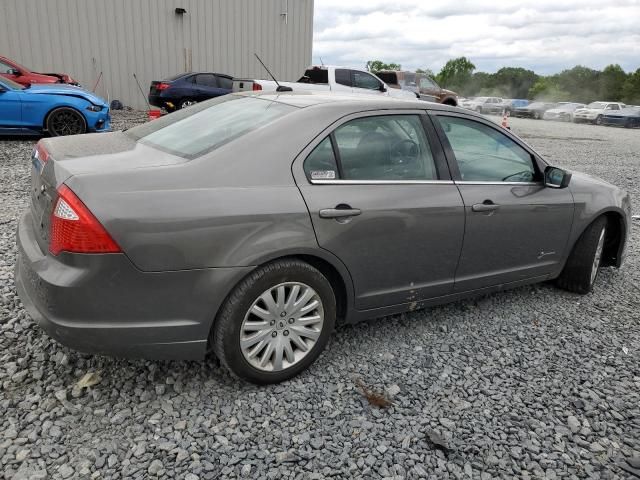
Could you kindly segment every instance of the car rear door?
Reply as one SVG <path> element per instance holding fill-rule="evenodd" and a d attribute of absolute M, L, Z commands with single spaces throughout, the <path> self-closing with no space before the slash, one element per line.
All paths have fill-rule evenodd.
<path fill-rule="evenodd" d="M 346 265 L 353 279 L 356 309 L 364 310 L 399 304 L 408 304 L 452 292 L 455 272 L 462 244 L 464 225 L 464 208 L 460 194 L 451 180 L 443 153 L 432 127 L 427 122 L 423 111 L 392 111 L 368 112 L 345 117 L 333 128 L 327 130 L 303 151 L 294 164 L 294 175 L 308 207 L 319 245 L 332 253 Z"/>
<path fill-rule="evenodd" d="M 214 74 L 205 73 L 196 75 L 196 88 L 198 101 L 202 101 L 228 93 L 227 91 L 219 87 L 216 77 Z"/>
<path fill-rule="evenodd" d="M 464 241 L 459 265 L 456 274 L 455 291 L 464 291 L 537 278 L 542 279 L 560 268 L 565 255 L 573 218 L 574 206 L 573 197 L 569 189 L 557 189 L 545 187 L 543 181 L 542 162 L 515 137 L 491 122 L 473 117 L 445 112 L 433 112 L 434 122 L 446 152 L 455 182 L 461 193 L 465 205 L 466 223 Z"/>

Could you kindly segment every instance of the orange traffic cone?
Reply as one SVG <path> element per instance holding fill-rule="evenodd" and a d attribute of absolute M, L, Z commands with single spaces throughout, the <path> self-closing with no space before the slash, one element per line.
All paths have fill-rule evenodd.
<path fill-rule="evenodd" d="M 506 129 L 510 129 L 508 122 L 509 113 L 505 110 L 503 112 L 503 117 L 502 121 L 501 126 Z"/>

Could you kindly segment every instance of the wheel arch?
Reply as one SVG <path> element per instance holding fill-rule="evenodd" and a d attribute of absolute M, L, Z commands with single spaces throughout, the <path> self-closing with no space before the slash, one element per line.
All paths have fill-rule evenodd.
<path fill-rule="evenodd" d="M 44 117 L 42 128 L 44 132 L 48 132 L 47 122 L 51 114 L 58 109 L 65 108 L 73 110 L 80 115 L 83 119 L 85 123 L 85 129 L 87 132 L 89 123 L 87 118 L 80 109 L 73 105 L 65 104 L 60 105 L 56 105 L 47 112 Z"/>
<path fill-rule="evenodd" d="M 239 285 L 256 269 L 277 261 L 296 259 L 309 264 L 320 271 L 327 279 L 331 285 L 336 297 L 336 325 L 342 325 L 350 322 L 353 316 L 354 292 L 352 279 L 346 267 L 339 259 L 328 252 L 313 250 L 302 249 L 298 250 L 278 252 L 255 261 L 253 268 L 229 287 L 223 300 L 214 314 L 210 328 L 211 331 L 222 308 Z"/>
<path fill-rule="evenodd" d="M 603 212 L 601 216 L 605 216 L 607 220 L 607 228 L 603 256 L 603 265 L 620 267 L 622 260 L 622 255 L 625 247 L 627 227 L 624 217 L 620 212 L 611 210 Z"/>
<path fill-rule="evenodd" d="M 568 251 L 567 257 L 573 250 L 576 244 L 590 225 L 600 218 L 604 217 L 607 221 L 606 234 L 602 260 L 603 266 L 611 266 L 620 267 L 622 260 L 622 256 L 625 246 L 627 227 L 623 213 L 614 209 L 607 209 L 599 212 L 591 217 L 590 221 L 584 224 L 584 226 L 576 236 Z"/>

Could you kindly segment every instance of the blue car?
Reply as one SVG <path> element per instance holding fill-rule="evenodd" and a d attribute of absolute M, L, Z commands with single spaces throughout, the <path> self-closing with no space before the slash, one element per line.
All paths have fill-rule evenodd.
<path fill-rule="evenodd" d="M 23 86 L 8 79 L 0 77 L 0 134 L 9 135 L 41 135 L 47 133 L 52 136 L 72 135 L 93 132 L 108 131 L 110 127 L 109 105 L 101 98 L 79 87 L 62 84 L 35 84 L 28 86 Z"/>
<path fill-rule="evenodd" d="M 203 72 L 199 73 L 192 72 L 179 74 L 164 80 L 151 82 L 148 99 L 150 104 L 165 109 L 170 112 L 183 108 L 208 99 L 231 93 L 233 82 L 233 77 L 224 74 Z"/>
<path fill-rule="evenodd" d="M 634 107 L 630 106 L 617 111 L 610 111 L 602 117 L 602 125 L 619 126 L 623 126 L 627 128 L 633 128 L 640 127 L 640 107 Z"/>

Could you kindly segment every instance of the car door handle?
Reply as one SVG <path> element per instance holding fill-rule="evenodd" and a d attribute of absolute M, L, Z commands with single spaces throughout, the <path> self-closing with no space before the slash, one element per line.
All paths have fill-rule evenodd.
<path fill-rule="evenodd" d="M 490 212 L 499 209 L 500 205 L 496 204 L 492 203 L 494 202 L 488 203 L 491 201 L 485 201 L 484 203 L 476 204 L 475 203 L 472 207 L 472 211 L 475 212 Z"/>
<path fill-rule="evenodd" d="M 323 209 L 319 211 L 320 218 L 342 218 L 356 216 L 362 213 L 360 209 L 352 208 L 330 208 L 326 209 Z"/>

